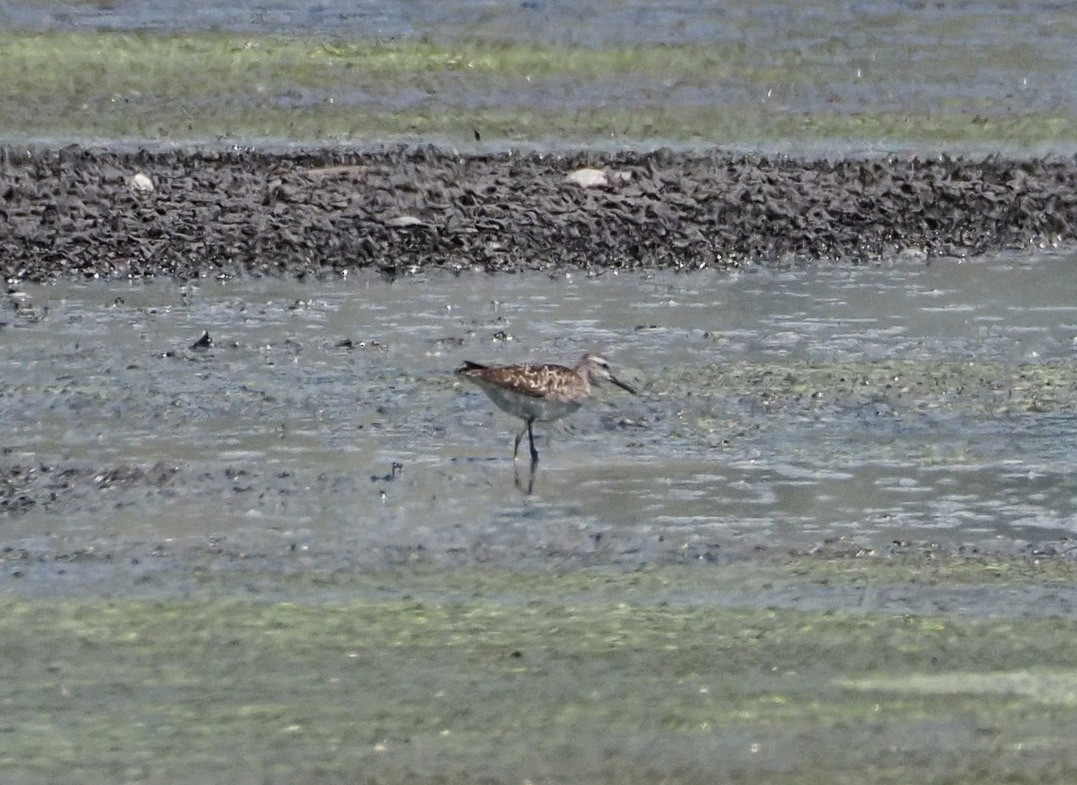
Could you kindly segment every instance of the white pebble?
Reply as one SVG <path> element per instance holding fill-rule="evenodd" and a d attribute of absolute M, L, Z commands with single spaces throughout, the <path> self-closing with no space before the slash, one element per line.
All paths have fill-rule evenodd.
<path fill-rule="evenodd" d="M 138 172 L 130 178 L 129 183 L 130 187 L 135 190 L 141 192 L 152 192 L 155 188 L 153 181 L 144 173 Z"/>
<path fill-rule="evenodd" d="M 608 178 L 606 172 L 602 170 L 590 168 L 582 168 L 569 173 L 565 178 L 566 182 L 574 183 L 584 188 L 608 185 Z"/>

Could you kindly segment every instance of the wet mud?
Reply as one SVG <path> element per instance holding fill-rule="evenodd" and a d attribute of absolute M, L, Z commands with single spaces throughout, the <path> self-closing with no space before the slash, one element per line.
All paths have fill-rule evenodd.
<path fill-rule="evenodd" d="M 433 272 L 392 280 L 373 272 L 326 280 L 262 279 L 19 284 L 0 309 L 0 415 L 7 425 L 0 446 L 0 577 L 36 592 L 127 583 L 165 586 L 201 572 L 282 575 L 401 567 L 640 568 L 703 563 L 721 566 L 776 553 L 826 558 L 977 557 L 1074 561 L 1075 501 L 1070 483 L 1077 426 L 1072 254 L 1040 254 L 884 267 L 821 266 L 744 274 L 649 272 L 600 276 L 506 276 Z M 512 466 L 513 422 L 452 374 L 463 361 L 571 360 L 592 349 L 601 349 L 640 396 L 610 390 L 566 421 L 538 429 L 541 462 L 529 495 L 526 463 Z"/>
<path fill-rule="evenodd" d="M 62 275 L 105 277 L 179 276 L 232 276 L 245 272 L 303 275 L 371 268 L 395 275 L 433 268 L 519 272 L 563 268 L 594 269 L 723 268 L 830 260 L 861 262 L 975 254 L 1034 245 L 1050 247 L 1072 243 L 1077 231 L 1077 162 L 1073 159 L 951 159 L 887 158 L 834 161 L 711 153 L 506 153 L 461 155 L 432 147 L 375 151 L 146 150 L 123 152 L 75 147 L 59 149 L 0 148 L 0 272 L 8 279 L 39 281 Z"/>

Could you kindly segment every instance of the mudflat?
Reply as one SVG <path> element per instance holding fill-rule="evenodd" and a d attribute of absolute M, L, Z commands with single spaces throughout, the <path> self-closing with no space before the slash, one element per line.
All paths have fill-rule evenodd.
<path fill-rule="evenodd" d="M 0 235 L 0 270 L 6 278 L 39 281 L 58 275 L 126 278 L 165 275 L 190 278 L 251 272 L 304 275 L 372 268 L 395 274 L 434 268 L 510 272 L 570 269 L 703 269 L 827 260 L 912 260 L 1066 244 L 1077 234 L 1077 164 L 1073 159 L 908 157 L 837 160 L 695 152 L 537 153 L 460 154 L 433 147 L 364 151 L 339 148 L 288 152 L 181 149 L 122 152 L 82 147 L 27 149 L 0 147 L 0 188 L 5 229 Z"/>
<path fill-rule="evenodd" d="M 288 10 L 259 3 L 57 3 L 11 0 L 0 11 L 0 313 L 0 773 L 3 783 L 771 783 L 1070 783 L 1077 780 L 1075 466 L 1074 16 L 1065 3 L 681 3 L 326 3 Z M 547 438 L 533 494 L 514 485 L 510 427 L 451 376 L 460 360 L 570 362 L 593 348 L 610 354 L 642 396 L 597 401 Z"/>

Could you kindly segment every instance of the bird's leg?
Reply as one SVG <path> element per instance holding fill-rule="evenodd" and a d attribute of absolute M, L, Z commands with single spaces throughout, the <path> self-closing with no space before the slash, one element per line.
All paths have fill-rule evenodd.
<path fill-rule="evenodd" d="M 537 463 L 538 459 L 538 453 L 534 441 L 533 430 L 532 432 L 533 419 L 529 419 L 527 422 L 527 430 L 529 438 L 531 459 L 532 464 Z"/>
<path fill-rule="evenodd" d="M 528 425 L 526 425 L 515 435 L 513 460 L 516 461 L 518 456 L 518 451 L 520 443 L 524 434 L 528 429 Z"/>
<path fill-rule="evenodd" d="M 527 489 L 526 491 L 528 495 L 532 495 L 535 480 L 537 465 L 537 459 L 532 461 L 529 468 L 529 475 Z"/>

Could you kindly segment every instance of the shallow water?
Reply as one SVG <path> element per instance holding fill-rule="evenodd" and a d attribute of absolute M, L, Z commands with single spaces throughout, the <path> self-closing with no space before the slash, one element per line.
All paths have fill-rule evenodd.
<path fill-rule="evenodd" d="M 870 549 L 901 541 L 1018 549 L 1026 542 L 1057 542 L 1077 532 L 1077 388 L 1072 364 L 1077 350 L 1077 256 L 1037 254 L 873 268 L 823 267 L 782 272 L 546 276 L 428 275 L 391 281 L 369 275 L 306 283 L 279 280 L 29 285 L 0 312 L 0 405 L 4 472 L 36 466 L 23 506 L 0 516 L 0 545 L 41 556 L 108 560 L 166 553 L 218 563 L 288 554 L 328 566 L 403 562 L 628 563 L 728 557 L 757 548 L 808 548 L 835 540 Z M 613 388 L 566 422 L 538 429 L 541 458 L 530 496 L 526 468 L 510 462 L 513 421 L 451 375 L 463 358 L 492 363 L 537 360 L 568 362 L 594 348 L 609 355 L 620 376 L 641 388 L 638 399 Z M 207 351 L 189 348 L 205 329 L 214 341 Z"/>
<path fill-rule="evenodd" d="M 440 780 L 646 782 L 750 778 L 754 781 L 1070 781 L 1074 703 L 1058 686 L 1074 684 L 1072 560 L 930 558 L 973 543 L 1012 554 L 1034 547 L 1064 550 L 1075 526 L 1077 254 L 1032 254 L 888 267 L 581 276 L 451 274 L 306 282 L 275 280 L 28 285 L 0 301 L 0 613 L 5 711 L 0 757 L 18 782 L 199 782 L 211 779 L 285 781 Z M 603 349 L 641 396 L 612 389 L 565 424 L 539 430 L 542 458 L 530 496 L 513 481 L 510 420 L 451 374 L 460 361 L 571 360 L 587 349 Z M 913 559 L 826 559 L 789 551 L 858 552 L 908 538 Z M 713 561 L 717 568 L 624 569 L 635 565 Z M 1003 737 L 1030 750 L 1016 759 L 998 743 Z M 205 329 L 214 346 L 190 348 Z"/>

